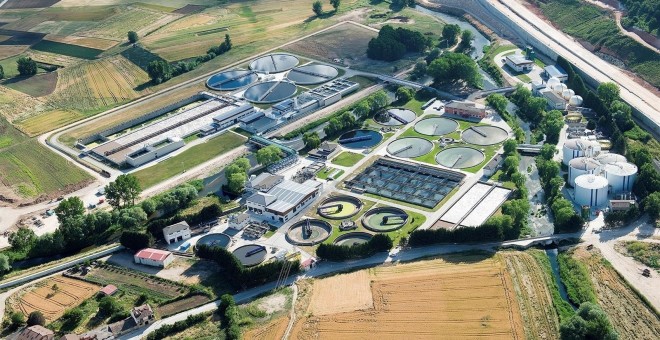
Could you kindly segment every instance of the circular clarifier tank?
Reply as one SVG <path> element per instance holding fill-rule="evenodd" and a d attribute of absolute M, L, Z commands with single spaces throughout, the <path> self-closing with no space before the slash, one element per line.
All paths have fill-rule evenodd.
<path fill-rule="evenodd" d="M 249 101 L 255 103 L 275 103 L 291 97 L 296 93 L 297 88 L 293 83 L 285 81 L 269 81 L 265 82 L 257 83 L 247 88 L 243 96 Z"/>
<path fill-rule="evenodd" d="M 210 247 L 218 246 L 227 249 L 231 242 L 231 238 L 227 235 L 222 233 L 212 233 L 205 235 L 198 239 L 196 243 L 197 246 L 202 245 L 206 245 Z"/>
<path fill-rule="evenodd" d="M 289 229 L 286 234 L 287 241 L 292 244 L 302 246 L 310 246 L 315 245 L 324 241 L 329 237 L 332 232 L 332 226 L 326 221 L 315 219 L 305 219 L 293 224 Z"/>
<path fill-rule="evenodd" d="M 439 136 L 447 134 L 457 130 L 459 124 L 455 120 L 442 117 L 434 117 L 430 118 L 424 119 L 416 123 L 414 128 L 416 132 L 426 135 L 433 136 Z"/>
<path fill-rule="evenodd" d="M 448 148 L 438 153 L 435 158 L 437 163 L 448 168 L 462 169 L 475 166 L 481 163 L 485 158 L 484 153 L 474 148 L 462 147 L 457 147 L 455 148 Z"/>
<path fill-rule="evenodd" d="M 372 237 L 372 235 L 368 233 L 360 232 L 351 232 L 342 235 L 336 238 L 334 242 L 335 245 L 352 246 L 354 245 L 367 243 Z"/>
<path fill-rule="evenodd" d="M 254 71 L 248 70 L 230 70 L 218 73 L 212 76 L 207 80 L 206 85 L 211 89 L 218 91 L 229 91 L 238 89 L 248 85 L 258 80 L 258 75 Z"/>
<path fill-rule="evenodd" d="M 502 142 L 507 139 L 508 133 L 503 129 L 499 127 L 493 126 L 473 126 L 463 131 L 461 139 L 465 142 L 476 145 L 481 145 L 483 146 L 496 144 Z"/>
<path fill-rule="evenodd" d="M 374 117 L 375 121 L 382 125 L 389 126 L 399 126 L 407 124 L 415 120 L 416 116 L 415 112 L 407 109 L 401 108 L 393 108 L 378 114 Z"/>
<path fill-rule="evenodd" d="M 358 198 L 345 195 L 340 195 L 327 198 L 321 202 L 317 209 L 317 213 L 324 218 L 335 219 L 345 219 L 356 215 L 362 207 L 362 203 Z"/>
<path fill-rule="evenodd" d="M 287 79 L 297 84 L 304 85 L 318 84 L 332 80 L 338 75 L 338 70 L 332 66 L 319 64 L 312 64 L 310 65 L 306 65 L 294 68 L 287 75 Z"/>
<path fill-rule="evenodd" d="M 233 251 L 233 255 L 246 267 L 253 266 L 257 265 L 264 261 L 267 255 L 267 249 L 265 246 L 254 244 L 248 244 L 238 248 Z"/>
<path fill-rule="evenodd" d="M 258 72 L 265 73 L 277 73 L 287 71 L 297 66 L 299 62 L 298 58 L 292 55 L 283 53 L 276 53 L 262 56 L 255 59 L 250 63 L 250 69 Z"/>
<path fill-rule="evenodd" d="M 390 155 L 403 158 L 413 158 L 421 156 L 426 154 L 430 152 L 433 148 L 433 143 L 423 138 L 413 137 L 409 137 L 398 139 L 392 142 L 387 146 L 387 150 Z"/>
<path fill-rule="evenodd" d="M 392 207 L 379 207 L 370 210 L 365 213 L 362 218 L 362 223 L 365 228 L 377 232 L 387 232 L 399 229 L 406 224 L 409 216 L 406 212 L 401 209 Z"/>
<path fill-rule="evenodd" d="M 348 132 L 341 135 L 338 141 L 340 145 L 346 148 L 353 149 L 363 149 L 370 148 L 380 143 L 383 137 L 378 131 L 369 130 L 363 129 L 358 130 L 353 130 Z"/>

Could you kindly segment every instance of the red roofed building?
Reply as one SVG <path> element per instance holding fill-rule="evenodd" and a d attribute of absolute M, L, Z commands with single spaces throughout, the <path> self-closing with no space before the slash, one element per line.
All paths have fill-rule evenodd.
<path fill-rule="evenodd" d="M 109 284 L 101 289 L 100 292 L 101 293 L 107 296 L 110 296 L 116 293 L 117 289 L 117 287 L 111 284 Z"/>
<path fill-rule="evenodd" d="M 135 263 L 152 266 L 165 268 L 175 259 L 172 253 L 168 251 L 161 250 L 149 248 L 144 248 L 134 255 L 134 259 Z"/>

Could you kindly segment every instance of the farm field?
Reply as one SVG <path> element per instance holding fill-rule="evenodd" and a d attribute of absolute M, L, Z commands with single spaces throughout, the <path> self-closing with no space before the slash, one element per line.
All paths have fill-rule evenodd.
<path fill-rule="evenodd" d="M 65 43 L 47 40 L 43 40 L 38 43 L 30 47 L 35 50 L 59 54 L 77 58 L 88 59 L 93 59 L 97 57 L 102 51 L 102 50 Z"/>
<path fill-rule="evenodd" d="M 148 81 L 148 77 L 145 72 L 121 56 L 115 56 L 84 63 L 58 71 L 58 79 L 56 87 L 52 93 L 42 98 L 50 107 L 58 109 L 45 110 L 40 113 L 13 121 L 25 133 L 32 136 L 40 134 L 96 113 L 108 108 L 122 104 L 139 97 L 151 91 L 147 90 L 135 90 L 138 86 Z"/>
<path fill-rule="evenodd" d="M 333 339 L 340 333 L 343 339 L 382 338 L 399 338 L 403 336 L 413 338 L 462 338 L 519 339 L 525 337 L 521 317 L 513 292 L 512 282 L 500 258 L 481 255 L 455 255 L 443 256 L 437 259 L 362 270 L 367 278 L 358 280 L 352 276 L 337 276 L 328 279 L 340 280 L 341 284 L 323 286 L 328 292 L 316 293 L 317 283 L 313 285 L 309 304 L 299 311 L 300 317 L 293 328 L 292 339 Z M 350 312 L 346 305 L 336 305 L 335 297 L 343 297 L 350 289 L 344 288 L 366 284 L 370 288 L 372 308 L 363 308 L 364 304 L 350 306 L 354 309 Z M 316 306 L 327 306 L 323 315 L 314 314 Z M 359 301 L 364 301 L 368 297 L 360 296 Z"/>
<path fill-rule="evenodd" d="M 176 155 L 158 163 L 132 173 L 138 180 L 143 189 L 148 188 L 160 182 L 184 171 L 223 154 L 241 145 L 247 140 L 244 136 L 228 131 L 227 131 L 201 144 L 195 145 L 184 151 Z"/>
<path fill-rule="evenodd" d="M 181 15 L 165 13 L 140 6 L 119 7 L 118 12 L 102 21 L 89 30 L 85 31 L 86 36 L 109 39 L 124 40 L 128 31 L 134 31 L 143 36 L 172 21 L 178 19 Z"/>
<path fill-rule="evenodd" d="M 45 37 L 46 40 L 56 42 L 73 45 L 84 47 L 92 49 L 105 50 L 109 49 L 118 44 L 118 42 L 113 40 L 80 36 L 76 36 L 72 35 L 66 36 L 50 34 Z"/>
<path fill-rule="evenodd" d="M 67 310 L 75 307 L 98 292 L 101 287 L 97 285 L 78 280 L 57 276 L 38 283 L 35 287 L 30 287 L 19 292 L 10 298 L 13 306 L 27 317 L 31 312 L 36 311 L 42 312 L 47 322 L 51 322 L 57 319 Z"/>
<path fill-rule="evenodd" d="M 600 254 L 596 249 L 589 251 L 582 247 L 577 247 L 572 254 L 573 257 L 586 265 L 596 292 L 598 303 L 608 315 L 620 339 L 637 339 L 656 338 L 660 331 L 660 317 L 640 299 L 636 292 L 632 290 L 629 286 L 616 271 Z"/>

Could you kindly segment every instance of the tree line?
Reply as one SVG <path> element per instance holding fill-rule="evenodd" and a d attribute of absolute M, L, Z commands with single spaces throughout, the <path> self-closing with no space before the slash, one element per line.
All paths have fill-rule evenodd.
<path fill-rule="evenodd" d="M 385 234 L 375 234 L 370 240 L 365 243 L 352 245 L 352 246 L 343 245 L 327 244 L 326 243 L 320 244 L 316 251 L 316 255 L 321 259 L 338 262 L 367 257 L 372 255 L 378 252 L 387 251 L 393 247 L 393 243 L 390 237 Z"/>
<path fill-rule="evenodd" d="M 371 59 L 377 60 L 392 61 L 399 60 L 408 52 L 414 52 L 419 53 L 424 52 L 427 48 L 431 46 L 431 40 L 419 32 L 399 27 L 395 29 L 391 25 L 386 25 L 381 28 L 377 37 L 371 39 L 368 45 L 367 56 Z"/>

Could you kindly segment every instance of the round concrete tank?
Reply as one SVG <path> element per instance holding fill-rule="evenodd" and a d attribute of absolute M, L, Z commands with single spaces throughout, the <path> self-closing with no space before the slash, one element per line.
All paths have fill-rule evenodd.
<path fill-rule="evenodd" d="M 568 166 L 570 161 L 575 158 L 580 157 L 592 157 L 597 156 L 601 149 L 600 143 L 579 139 L 568 139 L 564 144 L 562 150 L 563 160 L 562 158 L 562 163 Z"/>
<path fill-rule="evenodd" d="M 625 156 L 619 154 L 613 153 L 604 153 L 597 156 L 596 159 L 597 160 L 603 165 L 618 162 L 627 162 L 627 160 Z"/>
<path fill-rule="evenodd" d="M 598 170 L 601 166 L 600 162 L 592 158 L 586 157 L 579 157 L 572 159 L 569 163 L 568 171 L 569 173 L 569 182 L 574 188 L 575 184 L 575 178 L 582 175 L 587 174 L 593 174 L 598 172 Z"/>
<path fill-rule="evenodd" d="M 553 89 L 554 86 L 560 84 L 561 82 L 558 78 L 554 77 L 551 77 L 547 82 L 547 88 L 552 89 Z"/>
<path fill-rule="evenodd" d="M 607 179 L 603 177 L 590 174 L 585 174 L 575 178 L 575 202 L 580 205 L 585 205 L 593 207 L 602 206 L 608 203 L 608 189 L 609 185 Z"/>
<path fill-rule="evenodd" d="M 636 165 L 626 162 L 616 162 L 607 164 L 603 167 L 604 175 L 608 182 L 611 189 L 612 193 L 618 193 L 631 192 L 637 175 L 638 169 Z"/>

